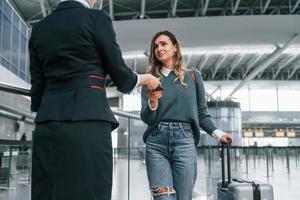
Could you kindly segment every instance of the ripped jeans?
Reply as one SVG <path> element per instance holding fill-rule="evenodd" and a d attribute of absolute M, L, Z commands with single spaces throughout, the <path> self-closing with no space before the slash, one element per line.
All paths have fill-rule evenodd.
<path fill-rule="evenodd" d="M 197 174 L 197 154 L 193 136 L 193 132 L 189 124 L 181 122 L 160 122 L 156 129 L 150 132 L 146 141 L 146 162 L 147 174 L 151 192 L 153 196 L 154 200 L 192 200 L 192 193 Z"/>

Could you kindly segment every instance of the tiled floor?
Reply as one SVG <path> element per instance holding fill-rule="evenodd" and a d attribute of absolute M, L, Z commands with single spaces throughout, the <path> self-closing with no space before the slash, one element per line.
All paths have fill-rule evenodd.
<path fill-rule="evenodd" d="M 271 159 L 269 162 L 269 174 L 267 173 L 266 160 L 264 156 L 254 158 L 253 156 L 249 156 L 247 163 L 244 156 L 238 160 L 232 160 L 232 176 L 234 177 L 247 178 L 271 183 L 274 188 L 274 192 L 275 200 L 300 200 L 300 167 L 299 154 L 296 159 L 295 154 L 289 157 L 289 169 L 287 168 L 288 164 L 287 159 L 285 154 L 274 155 L 273 164 L 273 170 Z M 210 163 L 207 154 L 200 154 L 198 158 L 198 176 L 193 196 L 194 196 L 193 200 L 212 200 L 216 199 L 216 182 L 221 178 L 220 161 L 217 156 L 219 152 L 215 152 L 211 154 Z M 149 200 L 151 199 L 146 176 L 145 164 L 140 160 L 136 160 L 132 159 L 130 163 L 130 191 L 129 196 L 130 200 Z M 18 172 L 15 177 L 11 180 L 10 188 L 3 187 L 0 191 L 0 200 L 30 200 L 30 186 L 26 178 L 29 174 Z M 116 159 L 114 163 L 114 183 L 112 200 L 128 200 L 128 163 L 126 159 Z"/>

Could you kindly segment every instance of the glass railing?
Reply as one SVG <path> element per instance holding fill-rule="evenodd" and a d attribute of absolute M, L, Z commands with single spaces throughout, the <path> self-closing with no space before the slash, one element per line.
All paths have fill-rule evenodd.
<path fill-rule="evenodd" d="M 19 184 L 28 185 L 30 184 L 31 164 L 31 160 L 32 150 L 31 152 L 32 143 L 29 141 L 24 141 L 4 140 L 0 140 L 0 186 L 3 191 L 3 189 L 12 190 L 16 190 Z"/>
<path fill-rule="evenodd" d="M 245 179 L 258 180 L 272 184 L 274 188 L 275 199 L 300 199 L 300 192 L 298 192 L 298 188 L 300 181 L 300 147 L 276 147 L 272 146 L 260 147 L 248 147 L 232 146 L 231 160 L 232 176 Z M 145 159 L 145 146 L 142 140 L 142 134 L 146 126 L 137 115 L 120 111 L 113 111 L 120 123 L 119 128 L 112 133 L 114 153 L 113 180 L 112 200 L 130 200 L 151 199 L 151 195 L 147 179 Z M 21 141 L 8 138 L 0 140 L 0 154 L 1 158 L 0 175 L 0 188 L 4 189 L 4 194 L 7 194 L 7 200 L 30 200 L 30 194 L 31 150 L 32 145 L 31 141 Z M 216 183 L 221 177 L 220 146 L 197 146 L 198 160 L 198 175 L 193 194 L 193 200 L 197 200 L 206 199 L 211 200 L 216 199 Z M 0 84 L 0 91 L 17 95 L 29 95 L 28 90 Z M 10 108 L 11 115 L 7 114 L 7 118 L 20 120 L 19 114 L 17 108 Z M 29 116 L 26 117 L 27 123 L 33 123 Z"/>

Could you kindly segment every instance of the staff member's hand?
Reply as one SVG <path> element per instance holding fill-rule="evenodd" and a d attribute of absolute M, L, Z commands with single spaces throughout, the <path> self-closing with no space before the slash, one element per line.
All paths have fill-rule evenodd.
<path fill-rule="evenodd" d="M 139 85 L 146 85 L 148 89 L 149 90 L 153 90 L 159 86 L 161 84 L 159 79 L 154 76 L 150 74 L 143 74 L 139 75 Z"/>

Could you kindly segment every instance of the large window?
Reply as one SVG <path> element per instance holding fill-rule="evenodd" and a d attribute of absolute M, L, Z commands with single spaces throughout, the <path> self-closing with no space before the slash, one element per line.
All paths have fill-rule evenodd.
<path fill-rule="evenodd" d="M 267 86 L 261 85 L 259 90 L 256 82 L 255 87 L 251 87 L 251 82 L 250 87 L 246 86 L 238 91 L 234 94 L 232 100 L 238 102 L 240 102 L 242 111 L 300 111 L 300 91 L 299 93 L 300 88 L 300 84 L 293 83 L 292 87 L 286 85 L 277 87 L 269 84 Z M 232 92 L 232 88 L 228 90 L 229 86 L 226 86 L 225 90 L 221 87 L 213 93 L 213 98 L 217 100 L 225 100 L 228 95 Z M 217 88 L 211 88 L 206 91 L 210 94 Z"/>
<path fill-rule="evenodd" d="M 300 111 L 300 94 L 299 90 L 279 90 L 278 92 L 279 100 L 278 98 L 279 104 L 279 110 L 282 111 Z"/>
<path fill-rule="evenodd" d="M 29 64 L 28 56 L 28 52 L 27 48 L 29 28 L 6 0 L 0 0 L 0 63 L 1 65 L 20 77 L 22 79 L 27 82 L 29 82 L 29 77 L 28 62 Z"/>
<path fill-rule="evenodd" d="M 276 90 L 275 88 L 273 89 L 254 89 L 250 90 L 250 110 L 253 111 L 276 111 L 277 109 L 277 99 Z"/>
<path fill-rule="evenodd" d="M 2 43 L 2 55 L 5 60 L 6 58 L 6 61 L 10 62 L 11 48 L 12 31 L 11 30 L 12 25 L 8 17 L 4 15 L 3 20 L 3 25 Z"/>
<path fill-rule="evenodd" d="M 250 107 L 250 103 L 249 98 L 250 98 L 249 91 L 248 89 L 242 89 L 238 91 L 234 96 L 233 100 L 236 101 L 240 102 L 241 110 L 244 111 L 249 111 Z"/>
<path fill-rule="evenodd" d="M 1 2 L 3 0 L 0 0 L 0 48 L 1 50 L 2 44 L 2 23 L 3 25 L 2 19 L 2 15 L 3 15 L 2 11 Z M 1 56 L 1 51 L 0 50 L 0 57 Z M 1 57 L 0 58 L 0 62 L 1 61 Z"/>
<path fill-rule="evenodd" d="M 13 13 L 12 7 L 7 3 L 8 2 L 4 0 L 3 5 L 3 11 L 6 16 L 10 18 L 12 17 L 12 11 Z"/>

